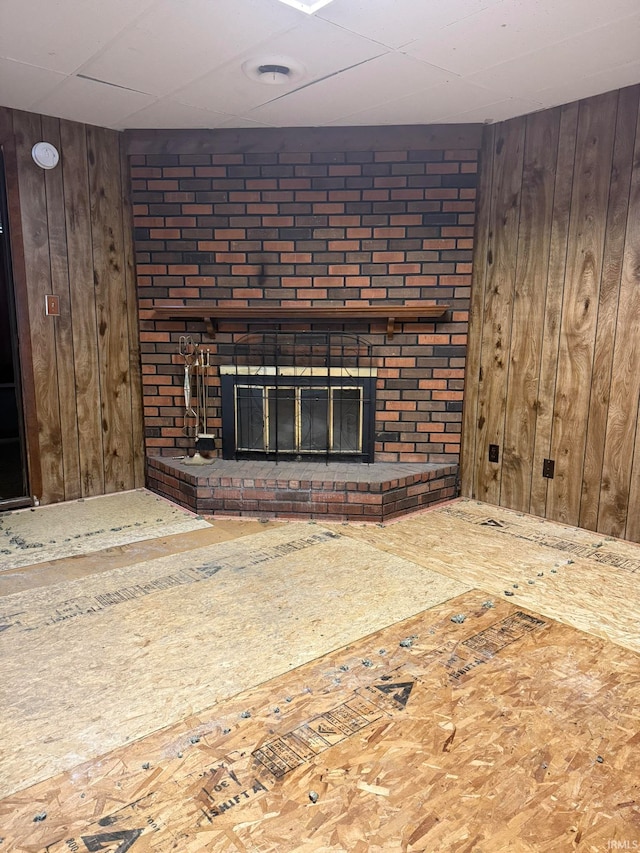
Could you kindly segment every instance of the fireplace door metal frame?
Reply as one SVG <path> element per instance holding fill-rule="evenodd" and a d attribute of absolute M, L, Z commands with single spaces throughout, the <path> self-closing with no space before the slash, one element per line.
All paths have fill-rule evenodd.
<path fill-rule="evenodd" d="M 276 329 L 251 333 L 219 349 L 222 411 L 222 452 L 225 459 L 248 458 L 288 459 L 297 458 L 373 461 L 374 447 L 376 370 L 370 343 L 360 336 L 343 332 L 314 330 L 294 331 Z M 341 390 L 358 390 L 359 414 L 356 434 L 352 433 L 349 446 L 339 445 L 335 433 L 340 421 L 336 416 L 336 404 Z M 308 424 L 303 408 L 307 401 L 325 410 L 325 427 L 317 425 L 302 436 Z M 251 412 L 249 426 L 238 424 L 238 399 L 244 394 Z M 282 410 L 277 401 L 290 400 L 288 424 L 278 422 Z M 319 437 L 326 435 L 321 448 Z M 304 388 L 309 390 L 306 402 Z"/>
<path fill-rule="evenodd" d="M 360 459 L 365 462 L 371 462 L 373 439 L 371 396 L 376 381 L 371 377 L 359 377 L 357 382 L 347 383 L 336 378 L 330 384 L 327 377 L 281 377 L 281 382 L 275 383 L 273 376 L 236 376 L 222 375 L 223 442 L 222 451 L 224 459 L 241 458 L 258 454 L 266 458 L 295 458 L 303 456 Z M 344 420 L 340 411 L 342 407 L 356 409 L 356 432 L 345 436 L 343 429 Z M 312 428 L 312 416 L 308 416 L 308 408 L 315 404 L 319 410 Z M 282 410 L 285 406 L 292 411 L 292 415 L 283 420 Z"/>
<path fill-rule="evenodd" d="M 269 459 L 293 459 L 298 458 L 358 460 L 365 462 L 373 462 L 375 376 L 359 376 L 350 381 L 347 377 L 272 375 L 221 374 L 222 410 L 222 446 L 223 458 L 230 459 L 259 457 Z M 310 441 L 304 441 L 304 394 L 307 390 L 318 394 L 316 399 L 326 410 L 325 421 L 326 439 L 324 447 L 313 448 Z M 338 436 L 339 421 L 336 417 L 340 391 L 356 391 L 358 395 L 357 434 L 352 446 L 345 448 Z M 294 411 L 292 442 L 285 438 L 283 424 L 278 424 L 277 397 L 289 392 Z M 246 399 L 252 398 L 255 440 L 246 440 L 247 430 L 238 424 L 238 397 L 247 390 Z"/>

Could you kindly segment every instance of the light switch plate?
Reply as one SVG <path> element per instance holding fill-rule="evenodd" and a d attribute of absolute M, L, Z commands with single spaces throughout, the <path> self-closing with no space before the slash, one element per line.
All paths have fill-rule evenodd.
<path fill-rule="evenodd" d="M 59 297 L 55 295 L 45 295 L 45 311 L 46 315 L 51 316 L 60 316 L 60 306 Z"/>

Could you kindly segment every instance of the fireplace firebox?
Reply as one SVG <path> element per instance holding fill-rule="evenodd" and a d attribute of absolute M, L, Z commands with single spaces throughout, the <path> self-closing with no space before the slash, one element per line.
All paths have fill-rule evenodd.
<path fill-rule="evenodd" d="M 271 459 L 295 459 L 300 458 L 373 461 L 376 369 L 372 364 L 369 344 L 358 337 L 339 333 L 273 332 L 250 336 L 235 344 L 231 363 L 220 365 L 222 405 L 222 452 L 225 459 L 261 457 Z"/>

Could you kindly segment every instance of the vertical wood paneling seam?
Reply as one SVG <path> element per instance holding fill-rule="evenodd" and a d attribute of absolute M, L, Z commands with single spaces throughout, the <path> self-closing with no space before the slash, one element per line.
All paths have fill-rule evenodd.
<path fill-rule="evenodd" d="M 482 458 L 477 464 L 478 497 L 486 502 L 498 504 L 502 466 L 498 463 L 486 463 L 485 454 L 491 442 L 502 447 L 504 438 L 504 423 L 499 417 L 501 410 L 503 418 L 505 405 L 504 384 L 507 367 L 504 360 L 509 357 L 511 343 L 510 339 L 511 305 L 513 298 L 515 271 L 513 237 L 519 226 L 519 212 L 518 205 L 522 180 L 521 167 L 515 168 L 523 156 L 522 140 L 524 135 L 523 118 L 501 122 L 496 133 L 494 181 L 490 219 L 493 225 L 493 232 L 489 247 L 493 260 L 488 265 L 487 282 L 485 290 L 485 324 L 483 332 L 484 355 L 478 410 L 478 440 L 482 449 Z"/>
<path fill-rule="evenodd" d="M 64 478 L 59 450 L 61 442 L 61 430 L 57 373 L 55 359 L 56 348 L 55 335 L 50 318 L 45 316 L 43 301 L 51 286 L 51 260 L 46 201 L 45 175 L 32 163 L 31 148 L 35 141 L 43 138 L 42 116 L 33 113 L 21 112 L 16 114 L 18 167 L 18 178 L 22 186 L 20 217 L 23 223 L 22 235 L 26 265 L 26 287 L 35 382 L 35 392 L 38 397 L 38 438 L 42 472 L 42 503 L 49 503 L 64 500 Z"/>
<path fill-rule="evenodd" d="M 477 390 L 475 396 L 475 411 L 473 417 L 473 427 L 474 447 L 473 458 L 474 462 L 473 487 L 473 495 L 477 495 L 478 481 L 477 477 L 478 467 L 478 436 L 477 425 L 480 396 L 480 376 L 482 368 L 483 354 L 483 339 L 486 315 L 485 307 L 488 272 L 487 260 L 490 243 L 490 235 L 493 225 L 491 213 L 493 205 L 496 157 L 495 149 L 496 131 L 496 124 L 492 125 L 488 134 L 490 143 L 491 161 L 490 177 L 486 185 L 486 197 L 485 212 L 487 223 L 484 243 L 481 248 L 484 257 L 478 333 L 479 337 L 479 355 L 476 374 Z"/>
<path fill-rule="evenodd" d="M 611 164 L 609 176 L 609 191 L 607 195 L 607 203 L 604 212 L 605 231 L 600 262 L 600 273 L 598 285 L 598 301 L 596 310 L 594 344 L 592 349 L 591 370 L 591 378 L 589 386 L 589 392 L 587 412 L 587 422 L 585 426 L 585 436 L 589 436 L 589 421 L 591 417 L 591 400 L 593 392 L 595 360 L 597 349 L 597 332 L 600 320 L 601 297 L 603 281 L 605 275 L 604 262 L 607 243 L 607 233 L 606 228 L 609 221 L 609 213 L 611 202 L 611 192 L 612 174 L 615 164 L 615 155 L 616 141 L 614 135 L 611 157 Z M 580 478 L 582 488 L 584 483 L 586 459 L 588 449 L 585 441 Z M 620 95 L 618 92 L 614 122 L 614 128 L 617 128 L 618 114 L 620 106 Z M 616 324 L 612 346 L 612 351 L 615 351 L 615 342 L 617 335 L 617 320 L 619 309 L 619 298 L 616 308 Z M 601 490 L 599 488 L 597 498 L 599 507 Z M 601 480 L 604 461 L 604 454 L 601 464 Z M 611 376 L 613 372 L 613 359 L 612 357 L 611 370 Z M 605 447 L 606 445 L 606 433 L 607 429 L 605 426 Z M 629 194 L 631 190 L 631 183 L 630 181 Z"/>
<path fill-rule="evenodd" d="M 461 451 L 461 469 L 470 472 L 469 481 L 466 485 L 471 497 L 475 496 L 477 480 L 474 472 L 477 470 L 477 432 L 478 394 L 479 372 L 482 361 L 482 340 L 484 324 L 484 309 L 487 272 L 486 255 L 488 250 L 489 216 L 485 217 L 487 224 L 480 222 L 480 216 L 490 210 L 490 203 L 493 190 L 495 125 L 484 129 L 479 159 L 480 178 L 476 203 L 476 211 L 477 215 L 474 239 L 475 248 L 474 259 L 482 253 L 484 258 L 480 280 L 475 277 L 476 263 L 473 267 L 474 277 L 474 285 L 480 285 L 481 294 L 479 300 L 480 311 L 475 317 L 473 311 L 475 294 L 471 294 L 468 335 L 470 344 L 472 338 L 478 341 L 477 349 L 478 353 L 475 376 L 471 377 L 465 369 L 465 391 L 463 399 L 463 406 L 468 403 L 471 393 L 467 387 L 474 383 L 474 410 L 467 415 L 463 412 L 463 431 Z M 485 177 L 484 168 L 488 159 L 488 176 Z M 465 459 L 465 453 L 471 461 L 469 465 Z M 485 198 L 488 202 L 485 208 Z M 480 199 L 481 192 L 484 198 Z M 468 353 L 472 350 L 469 346 Z"/>
<path fill-rule="evenodd" d="M 476 411 L 474 421 L 474 497 L 484 499 L 485 495 L 480 495 L 480 482 L 481 466 L 485 459 L 478 458 L 478 445 L 479 441 L 478 424 L 479 416 L 485 418 L 481 411 L 483 385 L 487 380 L 486 364 L 483 368 L 485 357 L 484 335 L 488 314 L 487 304 L 488 300 L 487 289 L 493 269 L 489 270 L 488 256 L 491 251 L 491 266 L 497 263 L 497 252 L 495 243 L 497 230 L 496 223 L 499 189 L 496 185 L 498 179 L 498 155 L 496 151 L 497 127 L 506 125 L 504 121 L 491 126 L 491 179 L 485 211 L 487 219 L 486 240 L 484 248 L 484 276 L 482 292 L 480 336 L 480 357 L 478 365 L 478 388 L 476 396 Z"/>
<path fill-rule="evenodd" d="M 522 215 L 522 201 L 525 155 L 527 148 L 527 137 L 529 130 L 529 121 L 524 119 L 524 133 L 522 137 L 522 152 L 518 199 L 518 221 L 516 230 L 515 253 L 513 268 L 512 296 L 510 309 L 508 362 L 504 380 L 504 386 L 503 393 L 505 402 L 503 416 L 502 436 L 503 436 L 500 467 L 504 466 L 504 437 L 506 433 L 508 392 L 511 369 L 513 345 L 513 325 L 514 307 L 516 296 L 517 275 L 520 243 L 520 234 Z M 497 505 L 501 506 L 503 480 L 501 471 Z"/>
<path fill-rule="evenodd" d="M 54 273 L 51 255 L 51 243 L 48 212 L 49 214 L 49 199 L 47 189 L 47 182 L 45 178 L 43 182 L 44 210 L 47 224 L 47 236 L 49 272 L 49 277 L 52 284 L 53 282 Z M 53 317 L 52 322 L 54 323 L 53 336 L 53 344 L 56 374 L 58 373 L 58 351 L 57 318 Z M 58 450 L 60 454 L 62 477 L 63 478 L 62 487 L 63 494 L 65 493 L 64 472 L 64 445 L 61 437 Z M 58 413 L 58 422 L 62 425 L 62 412 L 60 402 L 60 385 L 58 380 L 56 400 Z"/>
<path fill-rule="evenodd" d="M 573 202 L 576 179 L 577 157 L 577 150 L 579 134 L 581 105 L 579 104 L 576 119 L 576 130 L 574 144 L 572 180 L 565 239 L 564 258 L 564 267 L 562 285 L 562 293 L 563 297 L 560 303 L 560 311 L 558 319 L 558 352 L 556 356 L 555 375 L 553 387 L 551 427 L 549 438 L 549 453 L 552 449 L 555 429 L 556 394 L 560 359 L 560 348 L 562 335 L 564 311 L 564 292 L 566 287 L 567 271 L 567 259 L 569 248 L 569 239 L 571 231 L 571 218 L 573 214 Z M 545 501 L 545 512 L 544 517 L 548 517 L 548 489 Z M 555 201 L 555 185 L 554 187 L 554 203 Z"/>
<path fill-rule="evenodd" d="M 89 221 L 89 247 L 91 259 L 92 275 L 91 285 L 93 297 L 92 301 L 94 314 L 96 335 L 95 344 L 95 350 L 98 355 L 97 388 L 98 392 L 97 408 L 99 420 L 99 431 L 101 446 L 100 456 L 103 470 L 102 476 L 103 492 L 106 480 L 104 458 L 104 431 L 102 427 L 103 415 L 102 397 L 103 391 L 99 366 L 99 346 L 98 317 L 95 288 L 95 261 L 93 231 L 93 224 L 91 212 L 92 208 L 91 177 L 91 165 L 89 155 L 89 143 L 86 123 L 83 130 L 85 149 L 87 155 L 85 159 L 87 172 L 88 211 Z"/>
<path fill-rule="evenodd" d="M 569 524 L 578 524 L 581 504 L 584 463 L 587 444 L 586 426 L 590 416 L 588 408 L 591 388 L 593 351 L 596 341 L 597 306 L 593 302 L 600 299 L 600 274 L 596 275 L 603 260 L 606 224 L 601 212 L 607 208 L 616 129 L 613 123 L 617 107 L 617 93 L 613 92 L 580 102 L 577 157 L 575 166 L 570 229 L 570 247 L 565 278 L 563 324 L 560 346 L 558 380 L 556 389 L 553 449 L 556 460 L 555 478 L 549 482 L 549 498 L 548 517 Z"/>
<path fill-rule="evenodd" d="M 121 213 L 120 220 L 122 236 L 123 258 L 123 272 L 126 298 L 127 302 L 127 330 L 129 377 L 129 394 L 131 425 L 131 447 L 132 455 L 131 462 L 134 472 L 134 485 L 137 479 L 137 456 L 140 451 L 136 447 L 136 428 L 134 422 L 136 418 L 136 402 L 133 395 L 139 393 L 138 384 L 135 380 L 132 361 L 132 356 L 137 352 L 137 348 L 132 347 L 132 341 L 139 338 L 138 328 L 132 329 L 132 300 L 135 300 L 135 288 L 127 287 L 132 271 L 129 264 L 128 249 L 130 242 L 126 235 L 126 229 L 132 225 L 128 217 L 129 209 L 125 201 L 125 195 L 131 182 L 128 179 L 129 172 L 128 168 L 129 164 L 128 158 L 124 158 L 124 167 L 127 173 L 123 173 L 123 159 L 121 138 L 119 138 L 118 148 L 119 158 L 119 181 L 121 204 Z"/>
<path fill-rule="evenodd" d="M 87 155 L 84 124 L 62 121 L 61 134 L 65 149 L 65 180 L 68 205 L 64 208 L 69 247 L 70 298 L 74 309 L 72 329 L 75 356 L 74 363 L 77 421 L 83 428 L 77 432 L 80 449 L 79 467 L 81 480 L 80 486 L 81 496 L 86 497 L 104 493 L 104 484 L 102 458 L 102 440 L 99 424 L 97 353 L 95 342 L 95 317 L 92 281 L 93 269 L 89 247 L 90 239 L 89 193 L 87 174 Z"/>
<path fill-rule="evenodd" d="M 73 301 L 71 297 L 71 275 L 69 269 L 69 265 L 67 262 L 67 274 L 69 278 L 69 310 L 71 330 L 70 341 L 74 381 L 74 396 L 76 413 L 76 417 L 79 422 L 78 413 L 77 388 L 76 363 L 76 355 L 75 342 L 73 332 L 74 319 L 73 312 Z M 82 481 L 81 458 L 82 460 L 79 433 L 82 426 L 78 421 L 78 428 L 76 432 L 76 438 L 78 461 L 80 484 Z M 64 178 L 64 150 L 60 165 L 62 170 L 62 194 L 65 207 L 67 206 L 67 184 Z M 66 216 L 63 225 L 64 225 L 65 241 L 68 253 L 69 242 Z"/>
<path fill-rule="evenodd" d="M 615 384 L 614 349 L 611 345 L 616 336 L 616 326 L 619 314 L 624 262 L 624 244 L 628 226 L 632 171 L 640 90 L 639 86 L 620 90 L 617 101 L 617 114 L 613 153 L 600 292 L 600 310 L 596 336 L 592 385 L 593 404 L 590 408 L 580 510 L 579 525 L 597 531 L 602 495 L 602 484 L 606 469 L 606 435 L 609 421 L 612 389 Z M 629 121 L 631 103 L 632 121 L 631 138 L 626 138 L 625 126 Z M 596 501 L 591 500 L 595 489 L 599 494 Z M 606 376 L 601 369 L 608 361 Z M 624 181 L 629 191 L 624 194 Z M 622 246 L 618 235 L 621 231 Z"/>
<path fill-rule="evenodd" d="M 24 240 L 21 212 L 22 207 L 15 125 L 15 111 L 9 110 L 9 121 L 11 128 L 11 138 L 3 143 L 3 149 L 7 195 L 8 235 L 12 266 L 12 274 L 15 297 L 16 317 L 19 339 L 20 379 L 22 387 L 22 400 L 25 429 L 25 438 L 30 495 L 41 500 L 43 493 L 43 477 L 39 436 L 39 410 L 35 382 L 31 328 Z"/>
<path fill-rule="evenodd" d="M 127 301 L 127 328 L 128 350 L 129 378 L 131 424 L 132 458 L 131 463 L 134 467 L 134 482 L 135 480 L 135 459 L 136 455 L 135 440 L 135 431 L 133 422 L 135 415 L 132 362 L 132 334 L 138 334 L 136 330 L 132 330 L 131 323 L 130 307 L 129 302 L 132 297 L 131 293 L 127 287 L 128 273 L 127 247 L 128 243 L 125 230 L 127 226 L 126 217 L 127 210 L 124 203 L 125 179 L 128 175 L 123 175 L 123 164 L 121 140 L 119 138 L 119 177 L 121 205 L 121 223 L 123 254 L 123 272 L 125 283 L 125 290 Z M 128 167 L 128 159 L 125 162 Z M 127 181 L 127 186 L 131 183 Z"/>
<path fill-rule="evenodd" d="M 488 310 L 487 305 L 488 300 L 487 287 L 492 272 L 489 268 L 488 256 L 491 251 L 491 266 L 497 262 L 497 253 L 495 242 L 497 229 L 496 222 L 499 189 L 496 185 L 498 178 L 498 155 L 496 151 L 496 144 L 498 124 L 492 124 L 491 129 L 491 179 L 485 211 L 487 221 L 486 238 L 484 249 L 484 276 L 482 292 L 480 336 L 479 350 L 480 354 L 477 377 L 476 409 L 474 421 L 474 450 L 473 497 L 484 499 L 486 495 L 480 495 L 480 484 L 481 466 L 485 460 L 478 457 L 479 432 L 478 427 L 479 416 L 485 419 L 482 413 L 483 387 L 487 377 L 485 358 L 485 347 L 484 334 L 487 323 Z M 503 127 L 505 122 L 500 123 Z"/>
<path fill-rule="evenodd" d="M 630 463 L 631 469 L 629 480 L 629 489 L 627 495 L 627 513 L 624 530 L 624 536 L 628 537 L 629 521 L 630 515 L 634 508 L 630 506 L 630 502 L 633 488 L 633 477 L 634 463 L 636 456 L 637 443 L 640 436 L 640 398 L 639 400 L 636 415 L 636 426 Z M 627 224 L 631 202 L 631 190 L 633 186 L 633 173 L 634 169 L 640 170 L 640 163 L 636 163 L 634 158 L 631 176 L 628 205 Z M 636 123 L 636 134 L 634 138 L 634 157 L 638 144 L 638 134 L 640 131 L 640 104 L 639 111 Z M 623 258 L 624 260 L 626 250 L 627 238 L 629 231 L 628 226 L 625 232 L 625 239 L 623 249 Z M 624 262 L 621 268 L 621 283 L 624 272 Z M 636 507 L 636 512 L 640 512 L 640 507 Z"/>
<path fill-rule="evenodd" d="M 101 376 L 103 383 L 102 397 L 105 459 L 105 490 L 113 492 L 133 487 L 133 472 L 131 466 L 132 441 L 130 415 L 130 396 L 125 283 L 122 269 L 123 247 L 118 242 L 122 235 L 120 228 L 122 201 L 120 190 L 120 163 L 117 131 L 92 127 L 88 133 L 94 147 L 95 163 L 92 167 L 92 183 L 93 199 L 92 210 L 96 289 L 100 339 L 99 346 Z"/>
<path fill-rule="evenodd" d="M 627 495 L 627 512 L 625 521 L 623 537 L 627 539 L 629 526 L 629 518 L 634 509 L 631 505 L 631 498 L 633 486 L 633 481 L 634 461 L 636 457 L 637 446 L 640 432 L 640 400 L 639 398 L 636 414 L 636 428 L 633 443 L 633 447 L 630 460 L 630 464 L 631 470 L 629 478 L 629 485 Z M 635 511 L 640 512 L 640 507 L 637 507 Z"/>
<path fill-rule="evenodd" d="M 568 235 L 574 165 L 576 156 L 578 113 L 578 103 L 560 107 L 552 207 L 549 240 L 549 254 L 545 300 L 540 371 L 537 396 L 538 407 L 537 411 L 529 512 L 546 518 L 549 480 L 535 477 L 535 470 L 541 472 L 541 460 L 548 457 L 550 451 L 553 413 L 555 405 L 555 391 L 557 383 L 558 354 L 560 342 L 562 299 L 569 243 Z M 552 312 L 557 304 L 557 316 Z M 572 150 L 567 143 L 572 141 Z"/>
<path fill-rule="evenodd" d="M 59 295 L 61 309 L 60 316 L 52 320 L 55 340 L 55 361 L 57 367 L 63 485 L 64 499 L 68 500 L 80 497 L 80 465 L 78 453 L 78 422 L 75 377 L 75 366 L 73 361 L 71 316 L 66 307 L 70 301 L 69 244 L 66 225 L 64 187 L 64 173 L 65 151 L 62 143 L 60 119 L 43 116 L 43 133 L 62 151 L 61 164 L 54 170 L 45 174 L 46 192 L 46 203 L 49 239 L 52 292 Z"/>
<path fill-rule="evenodd" d="M 633 184 L 633 153 L 637 144 L 638 122 L 636 119 L 636 130 L 632 150 L 632 166 L 629 179 L 628 191 L 626 195 L 626 205 L 627 215 L 625 219 L 625 231 L 621 257 L 620 272 L 618 283 L 618 297 L 616 305 L 616 313 L 613 338 L 611 342 L 611 350 L 612 354 L 609 375 L 609 397 L 607 405 L 607 418 L 605 424 L 605 432 L 600 469 L 600 488 L 598 489 L 597 500 L 598 505 L 596 514 L 597 526 L 599 530 L 600 507 L 602 492 L 602 478 L 604 470 L 607 442 L 607 438 L 609 434 L 609 413 L 611 405 L 611 388 L 613 384 L 615 353 L 618 334 L 618 321 L 620 309 L 620 293 L 624 271 L 624 259 L 627 242 L 629 214 Z M 618 113 L 620 106 L 620 99 L 621 95 L 619 92 L 618 97 L 616 115 L 616 127 Z M 629 492 L 627 496 L 627 516 L 629 508 L 628 503 L 632 481 L 630 477 Z M 615 139 L 612 161 L 612 171 L 615 164 Z M 604 262 L 602 266 L 601 283 L 605 273 Z M 605 235 L 604 249 L 603 256 L 607 246 L 607 235 Z M 609 194 L 607 209 L 607 220 L 608 218 L 608 211 L 611 200 Z M 630 464 L 633 465 L 633 451 Z M 634 438 L 634 452 L 635 448 L 635 436 Z M 625 531 L 627 525 L 625 521 Z"/>
<path fill-rule="evenodd" d="M 542 373 L 542 356 L 544 341 L 544 322 L 547 315 L 551 269 L 553 218 L 553 214 L 556 205 L 557 191 L 557 170 L 561 140 L 562 120 L 562 112 L 558 113 L 558 137 L 555 155 L 553 194 L 551 205 L 551 219 L 549 227 L 549 238 L 546 262 L 546 271 L 545 294 L 541 328 L 540 333 L 540 361 L 536 394 L 536 416 L 532 436 L 532 466 L 535 461 L 535 452 L 538 424 L 538 416 L 540 400 L 540 385 Z M 529 508 L 533 498 L 533 479 L 535 472 L 532 467 L 532 473 L 529 486 Z M 574 150 L 574 163 L 575 161 L 575 148 Z"/>

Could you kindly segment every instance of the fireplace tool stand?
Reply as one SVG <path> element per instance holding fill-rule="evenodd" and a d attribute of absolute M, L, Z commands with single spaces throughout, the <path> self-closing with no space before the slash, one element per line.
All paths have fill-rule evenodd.
<path fill-rule="evenodd" d="M 194 465 L 212 464 L 212 460 L 201 455 L 215 450 L 215 436 L 208 432 L 208 414 L 211 359 L 209 349 L 205 350 L 193 341 L 190 336 L 181 336 L 179 344 L 179 354 L 184 358 L 184 397 L 185 407 L 183 433 L 195 438 L 195 455 L 185 460 L 185 464 Z M 193 418 L 194 424 L 189 423 Z"/>

